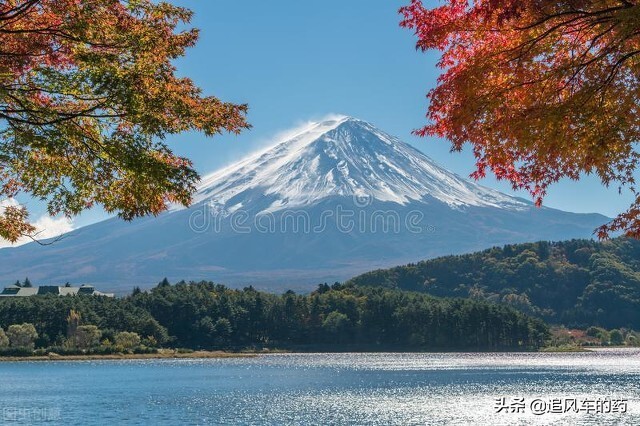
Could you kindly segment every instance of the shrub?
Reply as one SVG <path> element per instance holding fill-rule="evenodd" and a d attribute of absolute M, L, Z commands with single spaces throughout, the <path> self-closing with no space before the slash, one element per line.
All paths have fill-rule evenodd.
<path fill-rule="evenodd" d="M 12 348 L 27 348 L 33 350 L 35 341 L 39 337 L 33 324 L 28 323 L 24 323 L 19 325 L 15 324 L 8 327 L 7 333 L 6 333 Z"/>
<path fill-rule="evenodd" d="M 77 327 L 75 334 L 75 343 L 78 348 L 83 349 L 87 349 L 92 348 L 98 346 L 102 333 L 97 326 L 93 325 L 83 325 Z"/>
<path fill-rule="evenodd" d="M 6 348 L 0 349 L 0 356 L 11 357 L 23 357 L 32 356 L 34 353 L 32 349 L 25 347 L 10 347 Z"/>
<path fill-rule="evenodd" d="M 154 354 L 159 352 L 156 348 L 152 348 L 142 345 L 137 347 L 133 350 L 134 355 L 135 354 Z"/>
<path fill-rule="evenodd" d="M 610 341 L 612 345 L 622 345 L 624 341 L 624 337 L 620 330 L 615 329 L 610 332 Z"/>
<path fill-rule="evenodd" d="M 9 345 L 9 340 L 6 334 L 2 328 L 0 328 L 0 349 L 3 349 L 8 347 Z"/>
<path fill-rule="evenodd" d="M 127 349 L 132 349 L 140 345 L 141 341 L 140 337 L 137 333 L 131 332 L 120 332 L 115 335 L 115 345 Z"/>

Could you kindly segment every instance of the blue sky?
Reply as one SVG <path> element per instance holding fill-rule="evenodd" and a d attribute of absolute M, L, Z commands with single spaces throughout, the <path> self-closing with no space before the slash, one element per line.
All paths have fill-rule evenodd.
<path fill-rule="evenodd" d="M 438 73 L 435 65 L 438 56 L 415 51 L 413 33 L 399 27 L 397 9 L 406 2 L 390 0 L 327 0 L 320 2 L 284 0 L 264 1 L 176 0 L 172 3 L 188 7 L 196 13 L 192 24 L 201 30 L 201 38 L 197 46 L 189 50 L 187 56 L 176 63 L 180 74 L 193 78 L 206 94 L 215 95 L 224 100 L 251 105 L 248 118 L 254 128 L 239 136 L 226 135 L 210 138 L 195 134 L 183 134 L 170 138 L 169 143 L 176 152 L 193 160 L 199 172 L 204 174 L 237 160 L 256 149 L 273 142 L 274 135 L 304 122 L 332 114 L 345 114 L 363 119 L 417 147 L 445 167 L 465 177 L 473 170 L 474 161 L 469 152 L 450 153 L 447 141 L 416 138 L 410 131 L 423 125 L 427 102 L 425 94 L 435 83 Z M 580 182 L 562 182 L 551 189 L 545 204 L 551 207 L 577 212 L 598 212 L 611 216 L 625 209 L 632 200 L 628 195 L 619 195 L 616 188 L 604 189 L 596 178 L 587 178 Z M 98 208 L 76 217 L 74 226 L 82 226 L 106 217 Z M 507 184 L 486 178 L 481 184 L 529 199 L 526 193 L 513 193 Z M 29 202 L 35 220 L 42 211 L 39 203 Z"/>

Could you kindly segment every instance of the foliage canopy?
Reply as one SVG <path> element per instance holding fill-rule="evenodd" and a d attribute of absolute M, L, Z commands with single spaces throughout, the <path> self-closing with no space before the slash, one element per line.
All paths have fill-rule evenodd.
<path fill-rule="evenodd" d="M 202 95 L 201 91 L 190 79 L 177 76 L 172 61 L 184 55 L 186 49 L 195 44 L 199 32 L 194 29 L 182 29 L 190 20 L 192 14 L 189 10 L 166 3 L 147 0 L 7 0 L 0 3 L 0 199 L 10 199 L 22 192 L 46 201 L 49 214 L 73 216 L 99 202 L 108 212 L 117 212 L 124 219 L 163 212 L 171 202 L 189 204 L 198 176 L 189 160 L 175 155 L 163 141 L 166 135 L 189 131 L 200 131 L 209 136 L 225 131 L 237 132 L 248 127 L 244 117 L 248 106 L 224 102 L 214 97 Z M 12 242 L 35 231 L 23 206 L 7 205 L 0 216 L 0 236 Z"/>
<path fill-rule="evenodd" d="M 472 177 L 483 178 L 488 168 L 500 179 L 508 179 L 514 188 L 528 190 L 539 206 L 550 185 L 563 178 L 578 179 L 584 174 L 596 173 L 604 185 L 617 185 L 630 189 L 636 199 L 629 210 L 598 230 L 599 237 L 606 237 L 613 231 L 623 230 L 628 236 L 640 237 L 640 197 L 634 177 L 640 156 L 636 148 L 640 135 L 640 4 L 631 0 L 479 0 L 447 0 L 437 7 L 428 8 L 419 0 L 414 0 L 400 11 L 404 17 L 401 26 L 414 29 L 418 38 L 417 47 L 423 50 L 435 49 L 443 52 L 438 66 L 444 70 L 435 88 L 429 94 L 428 125 L 416 132 L 421 135 L 436 135 L 451 140 L 453 150 L 460 150 L 469 142 L 478 162 Z"/>

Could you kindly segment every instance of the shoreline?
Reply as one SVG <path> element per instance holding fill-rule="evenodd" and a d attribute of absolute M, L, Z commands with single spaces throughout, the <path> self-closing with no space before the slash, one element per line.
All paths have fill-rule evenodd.
<path fill-rule="evenodd" d="M 238 353 L 218 351 L 197 351 L 186 353 L 172 352 L 163 352 L 144 354 L 134 354 L 84 355 L 63 355 L 55 354 L 27 356 L 12 356 L 0 357 L 0 362 L 23 362 L 36 361 L 40 362 L 53 361 L 90 361 L 113 360 L 147 360 L 170 359 L 208 359 L 241 358 L 251 358 L 256 357 L 260 354 L 254 353 Z"/>
<path fill-rule="evenodd" d="M 311 351 L 297 350 L 279 350 L 248 352 L 207 351 L 179 352 L 175 350 L 162 350 L 156 353 L 134 354 L 117 354 L 99 355 L 95 354 L 77 355 L 62 355 L 53 353 L 46 355 L 22 356 L 0 356 L 0 362 L 23 362 L 36 361 L 40 362 L 53 361 L 90 361 L 113 360 L 150 360 L 173 359 L 214 359 L 237 358 L 254 358 L 262 355 L 277 354 L 344 353 L 456 353 L 505 353 L 509 352 L 524 353 L 576 353 L 595 352 L 600 349 L 611 349 L 630 348 L 626 346 L 613 347 L 545 347 L 531 351 L 437 351 L 433 352 L 397 351 L 327 351 L 315 350 Z"/>

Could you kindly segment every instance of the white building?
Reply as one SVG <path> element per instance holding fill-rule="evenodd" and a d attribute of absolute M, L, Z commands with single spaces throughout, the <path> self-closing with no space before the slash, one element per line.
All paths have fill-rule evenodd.
<path fill-rule="evenodd" d="M 90 295 L 97 296 L 114 297 L 114 293 L 104 293 L 97 291 L 92 285 L 83 285 L 79 287 L 65 286 L 49 286 L 27 287 L 21 287 L 14 285 L 6 287 L 0 294 L 0 297 L 22 297 L 47 295 L 51 294 L 61 296 Z"/>

